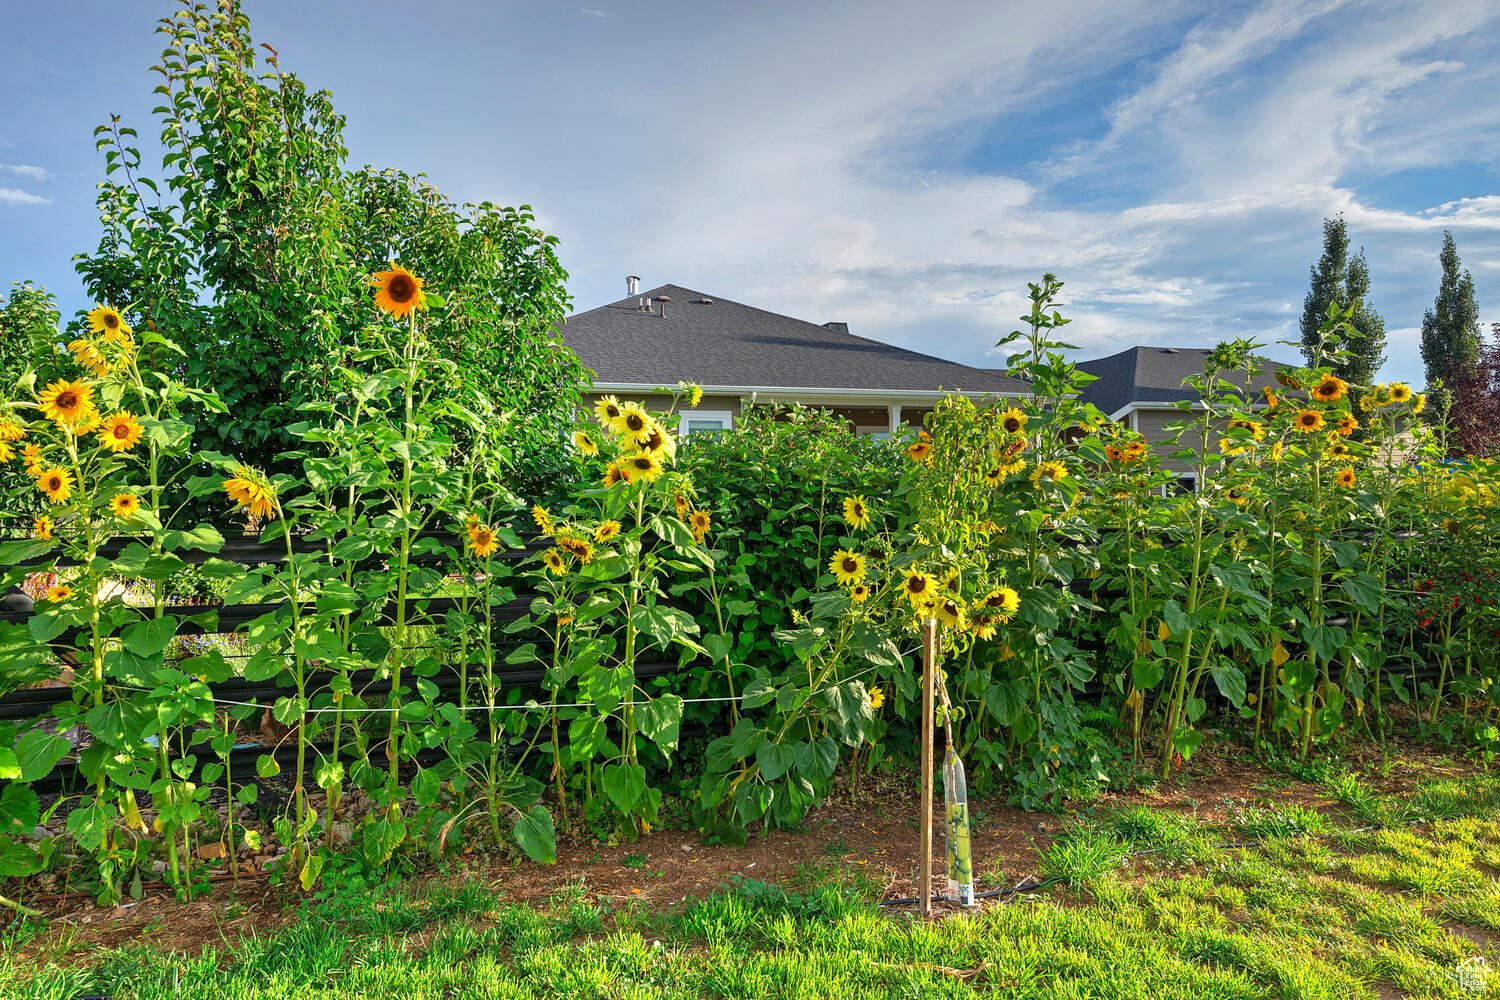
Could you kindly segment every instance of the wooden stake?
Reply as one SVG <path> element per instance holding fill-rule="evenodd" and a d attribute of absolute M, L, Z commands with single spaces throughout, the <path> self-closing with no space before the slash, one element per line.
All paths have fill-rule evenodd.
<path fill-rule="evenodd" d="M 921 766 L 920 866 L 919 900 L 921 915 L 929 917 L 932 911 L 931 887 L 932 881 L 932 817 L 934 784 L 933 765 L 935 712 L 934 697 L 937 651 L 937 622 L 929 618 L 923 624 L 923 650 Z"/>

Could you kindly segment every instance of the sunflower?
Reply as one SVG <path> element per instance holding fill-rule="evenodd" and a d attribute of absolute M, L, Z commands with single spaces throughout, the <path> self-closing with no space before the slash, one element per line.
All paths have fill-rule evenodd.
<path fill-rule="evenodd" d="M 1067 467 L 1059 461 L 1045 461 L 1037 465 L 1032 471 L 1031 478 L 1032 485 L 1037 485 L 1043 477 L 1054 482 L 1068 477 Z"/>
<path fill-rule="evenodd" d="M 1017 475 L 1025 471 L 1026 465 L 1025 461 L 1021 459 L 1016 460 L 1000 465 L 997 470 L 1001 478 Z"/>
<path fill-rule="evenodd" d="M 1275 373 L 1276 380 L 1284 387 L 1295 389 L 1301 388 L 1299 381 L 1294 375 L 1285 370 L 1278 369 Z"/>
<path fill-rule="evenodd" d="M 111 366 L 108 360 L 93 341 L 85 338 L 78 338 L 68 343 L 68 349 L 74 356 L 79 365 L 97 377 L 102 377 L 109 374 Z"/>
<path fill-rule="evenodd" d="M 645 432 L 652 421 L 648 413 L 638 404 L 634 402 L 626 402 L 620 406 L 620 414 L 612 421 L 612 428 L 619 437 L 634 441 Z"/>
<path fill-rule="evenodd" d="M 138 443 L 143 435 L 143 429 L 134 415 L 127 411 L 117 411 L 106 418 L 97 433 L 102 445 L 112 452 L 117 453 L 128 450 Z"/>
<path fill-rule="evenodd" d="M 908 457 L 913 461 L 919 463 L 926 463 L 929 459 L 932 448 L 930 442 L 918 441 L 909 446 L 906 450 Z"/>
<path fill-rule="evenodd" d="M 856 552 L 844 549 L 838 549 L 832 555 L 828 568 L 842 586 L 849 587 L 862 581 L 866 574 L 866 562 L 863 556 Z"/>
<path fill-rule="evenodd" d="M 1387 396 L 1390 403 L 1404 403 L 1411 399 L 1413 394 L 1409 386 L 1403 383 L 1391 383 L 1388 387 Z"/>
<path fill-rule="evenodd" d="M 50 384 L 38 397 L 42 415 L 69 429 L 88 422 L 93 413 L 93 390 L 91 386 L 81 381 L 58 380 Z"/>
<path fill-rule="evenodd" d="M 1272 447 L 1268 454 L 1269 461 L 1278 462 L 1284 457 L 1286 445 L 1283 441 L 1277 441 Z"/>
<path fill-rule="evenodd" d="M 100 303 L 86 315 L 90 328 L 94 333 L 104 335 L 107 339 L 127 336 L 131 333 L 131 329 L 117 310 L 112 307 Z"/>
<path fill-rule="evenodd" d="M 663 472 L 663 468 L 655 456 L 645 453 L 639 453 L 623 458 L 620 470 L 627 482 L 635 483 L 637 480 L 648 483 L 652 482 L 661 476 Z"/>
<path fill-rule="evenodd" d="M 275 517 L 276 508 L 276 495 L 275 490 L 258 471 L 244 465 L 240 465 L 236 468 L 234 476 L 224 481 L 223 488 L 228 496 L 239 506 L 247 508 L 251 516 L 258 519 Z"/>
<path fill-rule="evenodd" d="M 140 500 L 134 493 L 122 492 L 114 496 L 109 503 L 110 512 L 118 518 L 126 518 L 134 516 L 140 509 Z"/>
<path fill-rule="evenodd" d="M 612 487 L 621 482 L 626 481 L 623 473 L 618 463 L 612 461 L 606 468 L 605 472 L 601 480 L 601 484 L 606 487 Z"/>
<path fill-rule="evenodd" d="M 861 495 L 843 498 L 842 504 L 844 521 L 854 530 L 862 530 L 868 528 L 870 521 L 869 512 L 865 498 Z"/>
<path fill-rule="evenodd" d="M 1342 436 L 1347 437 L 1353 434 L 1359 427 L 1359 423 L 1352 413 L 1343 413 L 1334 423 L 1334 428 L 1336 433 Z"/>
<path fill-rule="evenodd" d="M 24 428 L 19 424 L 9 420 L 0 421 L 0 441 L 11 442 L 18 442 L 24 438 L 26 432 Z"/>
<path fill-rule="evenodd" d="M 1343 397 L 1349 387 L 1345 381 L 1330 373 L 1322 375 L 1318 383 L 1309 389 L 1309 396 L 1321 402 L 1333 402 Z"/>
<path fill-rule="evenodd" d="M 999 415 L 1000 426 L 1007 434 L 1018 434 L 1025 430 L 1027 423 L 1027 416 L 1023 411 L 1015 407 L 1009 407 Z"/>
<path fill-rule="evenodd" d="M 1225 499 L 1237 506 L 1243 506 L 1248 503 L 1249 497 L 1245 490 L 1240 487 L 1231 487 L 1225 490 L 1224 495 Z"/>
<path fill-rule="evenodd" d="M 376 306 L 399 320 L 405 318 L 414 310 L 426 308 L 425 295 L 422 290 L 424 281 L 403 268 L 392 264 L 392 270 L 374 273 L 370 280 L 370 285 L 376 288 L 375 301 Z"/>
<path fill-rule="evenodd" d="M 539 505 L 534 505 L 531 511 L 532 518 L 542 536 L 551 536 L 554 527 L 552 517 L 547 509 Z"/>
<path fill-rule="evenodd" d="M 1001 586 L 988 594 L 981 603 L 988 614 L 1002 614 L 1008 617 L 1018 611 L 1020 600 L 1019 594 L 1012 588 L 1008 586 Z"/>
<path fill-rule="evenodd" d="M 557 576 L 562 576 L 566 574 L 566 565 L 558 549 L 550 548 L 543 553 L 542 558 L 548 572 Z"/>
<path fill-rule="evenodd" d="M 1411 411 L 1413 415 L 1421 414 L 1426 406 L 1426 395 L 1422 393 L 1417 393 L 1414 398 L 1414 402 Z"/>
<path fill-rule="evenodd" d="M 66 601 L 74 596 L 74 591 L 69 585 L 63 584 L 56 584 L 46 590 L 44 596 L 46 600 L 56 603 Z"/>
<path fill-rule="evenodd" d="M 1005 478 L 1002 468 L 996 465 L 984 473 L 984 478 L 988 486 L 998 486 Z"/>
<path fill-rule="evenodd" d="M 581 564 L 587 565 L 592 561 L 594 553 L 592 545 L 586 538 L 570 533 L 559 533 L 556 539 L 557 547 L 577 558 Z"/>
<path fill-rule="evenodd" d="M 1243 419 L 1238 419 L 1231 421 L 1230 427 L 1248 431 L 1253 439 L 1258 442 L 1264 439 L 1265 433 L 1264 425 L 1260 421 Z"/>
<path fill-rule="evenodd" d="M 869 686 L 866 692 L 873 710 L 879 710 L 883 705 L 885 698 L 883 690 L 877 687 Z"/>
<path fill-rule="evenodd" d="M 1144 457 L 1146 450 L 1146 445 L 1144 441 L 1140 440 L 1132 440 L 1123 448 L 1123 461 L 1128 464 L 1139 460 Z"/>
<path fill-rule="evenodd" d="M 964 608 L 955 600 L 943 600 L 936 605 L 936 617 L 941 624 L 955 629 L 962 628 L 965 622 Z"/>
<path fill-rule="evenodd" d="M 470 529 L 470 540 L 467 546 L 477 556 L 482 558 L 491 556 L 498 548 L 498 543 L 494 530 L 487 525 L 479 524 Z"/>
<path fill-rule="evenodd" d="M 702 543 L 711 527 L 711 513 L 705 510 L 695 509 L 689 514 L 687 522 L 697 542 Z"/>
<path fill-rule="evenodd" d="M 620 533 L 622 526 L 620 522 L 616 520 L 606 520 L 597 527 L 594 534 L 595 541 L 599 543 L 605 543 Z"/>
<path fill-rule="evenodd" d="M 52 540 L 55 523 L 52 518 L 46 515 L 42 515 L 35 520 L 34 525 L 34 531 L 35 537 L 39 540 Z"/>
<path fill-rule="evenodd" d="M 1279 405 L 1279 400 L 1274 390 L 1269 384 L 1261 388 L 1261 393 L 1264 403 L 1270 412 L 1275 412 Z"/>
<path fill-rule="evenodd" d="M 22 455 L 26 468 L 26 472 L 34 477 L 39 476 L 41 472 L 41 453 L 40 446 L 34 442 L 23 446 Z"/>
<path fill-rule="evenodd" d="M 1325 455 L 1331 459 L 1341 459 L 1349 456 L 1352 452 L 1350 446 L 1341 441 L 1336 440 L 1329 445 L 1325 451 Z"/>
<path fill-rule="evenodd" d="M 592 437 L 585 431 L 581 429 L 574 432 L 572 438 L 575 447 L 584 455 L 588 457 L 593 457 L 599 455 L 599 447 Z"/>
<path fill-rule="evenodd" d="M 13 447 L 10 443 L 0 440 L 0 463 L 6 463 L 12 460 L 15 454 Z"/>
<path fill-rule="evenodd" d="M 931 599 L 938 586 L 937 582 L 930 574 L 914 571 L 907 574 L 902 583 L 902 590 L 913 607 L 920 607 Z"/>
<path fill-rule="evenodd" d="M 639 450 L 658 456 L 664 455 L 669 459 L 675 459 L 676 443 L 672 436 L 656 420 L 650 419 L 646 428 L 636 436 L 635 443 Z"/>
<path fill-rule="evenodd" d="M 1307 408 L 1299 411 L 1295 419 L 1295 428 L 1302 433 L 1312 433 L 1322 429 L 1325 425 L 1324 417 L 1318 412 Z"/>
<path fill-rule="evenodd" d="M 51 502 L 55 504 L 62 503 L 67 500 L 72 493 L 75 480 L 71 472 L 59 466 L 54 466 L 43 471 L 37 479 L 37 488 L 46 494 Z"/>
<path fill-rule="evenodd" d="M 868 599 L 870 591 L 868 585 L 862 583 L 858 583 L 849 590 L 849 596 L 854 603 L 862 603 Z"/>
<path fill-rule="evenodd" d="M 610 429 L 622 413 L 621 405 L 616 396 L 611 394 L 603 396 L 595 403 L 594 410 L 596 418 L 603 427 Z"/>
<path fill-rule="evenodd" d="M 1104 450 L 1107 460 L 1111 462 L 1120 462 L 1123 456 L 1123 452 L 1119 448 L 1112 444 L 1106 444 Z"/>
<path fill-rule="evenodd" d="M 1338 471 L 1335 477 L 1335 483 L 1339 488 L 1346 489 L 1350 489 L 1355 485 L 1356 477 L 1355 470 L 1351 467 L 1344 467 Z"/>

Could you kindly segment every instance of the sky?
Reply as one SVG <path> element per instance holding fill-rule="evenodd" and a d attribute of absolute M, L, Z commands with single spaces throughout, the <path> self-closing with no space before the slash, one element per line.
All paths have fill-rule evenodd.
<path fill-rule="evenodd" d="M 543 228 L 557 235 L 577 310 L 623 298 L 628 273 L 648 288 L 669 282 L 984 367 L 1004 365 L 996 341 L 1019 325 L 1028 283 L 1050 270 L 1063 279 L 1067 334 L 1082 360 L 1136 345 L 1206 346 L 1235 337 L 1255 338 L 1272 358 L 1296 360 L 1297 323 L 1325 217 L 1342 214 L 1372 273 L 1371 304 L 1384 315 L 1390 341 L 1382 378 L 1422 381 L 1418 328 L 1437 291 L 1442 230 L 1451 229 L 1477 289 L 1483 321 L 1500 318 L 1500 4 L 1490 0 L 1262 0 L 1250 3 L 1100 0 L 1033 2 L 590 2 L 599 6 L 466 0 L 242 0 L 253 29 L 308 86 L 329 89 L 347 121 L 350 162 L 420 172 L 458 200 L 532 205 Z M 98 241 L 94 188 L 105 167 L 91 135 L 112 113 L 151 136 L 157 19 L 176 9 L 169 0 L 0 0 L 8 8 L 0 60 L 0 290 L 28 278 L 57 292 L 67 313 L 88 305 L 70 258 Z"/>

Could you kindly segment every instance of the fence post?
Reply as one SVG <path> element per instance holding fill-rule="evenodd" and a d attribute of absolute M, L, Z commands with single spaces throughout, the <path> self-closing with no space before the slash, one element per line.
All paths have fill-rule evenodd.
<path fill-rule="evenodd" d="M 922 729 L 921 734 L 921 788 L 919 901 L 921 914 L 925 917 L 931 916 L 932 906 L 931 892 L 932 872 L 932 815 L 934 782 L 933 765 L 935 706 L 934 700 L 937 648 L 937 622 L 933 619 L 926 619 L 923 624 Z"/>

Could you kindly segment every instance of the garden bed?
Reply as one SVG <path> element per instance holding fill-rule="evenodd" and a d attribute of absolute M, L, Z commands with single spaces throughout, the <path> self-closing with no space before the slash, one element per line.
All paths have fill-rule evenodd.
<path fill-rule="evenodd" d="M 835 796 L 809 814 L 799 831 L 771 830 L 740 846 L 709 843 L 696 831 L 670 826 L 632 843 L 613 844 L 586 835 L 561 838 L 557 866 L 538 866 L 512 856 L 470 849 L 434 865 L 413 857 L 393 871 L 386 885 L 415 896 L 452 893 L 476 886 L 493 903 L 549 909 L 560 897 L 613 910 L 669 912 L 743 882 L 763 882 L 791 892 L 805 892 L 833 879 L 858 886 L 872 900 L 911 897 L 917 889 L 917 791 L 910 762 L 890 762 L 866 777 L 854 796 L 841 776 Z M 1173 781 L 1145 789 L 1112 792 L 1060 815 L 1024 811 L 992 798 L 973 801 L 975 874 L 981 889 L 1010 888 L 1037 876 L 1057 835 L 1134 806 L 1189 819 L 1227 839 L 1239 838 L 1246 815 L 1304 817 L 1304 810 L 1320 813 L 1336 828 L 1364 824 L 1318 775 L 1355 775 L 1378 795 L 1396 803 L 1429 781 L 1486 780 L 1482 768 L 1421 743 L 1401 742 L 1384 747 L 1353 740 L 1339 747 L 1335 760 L 1304 769 L 1294 761 L 1256 760 L 1238 742 L 1211 739 Z M 306 899 L 287 879 L 249 866 L 238 881 L 216 876 L 209 892 L 186 905 L 176 902 L 165 883 L 147 884 L 143 898 L 118 907 L 98 906 L 87 893 L 46 893 L 31 900 L 48 915 L 44 927 L 15 952 L 13 971 L 28 963 L 92 963 L 109 960 L 110 949 L 137 946 L 186 955 L 230 947 L 241 938 L 266 935 L 296 924 Z M 382 878 L 361 873 L 320 895 L 365 891 Z M 1125 879 L 1135 884 L 1151 876 L 1144 869 Z M 6 932 L 16 935 L 23 922 L 13 917 Z"/>

